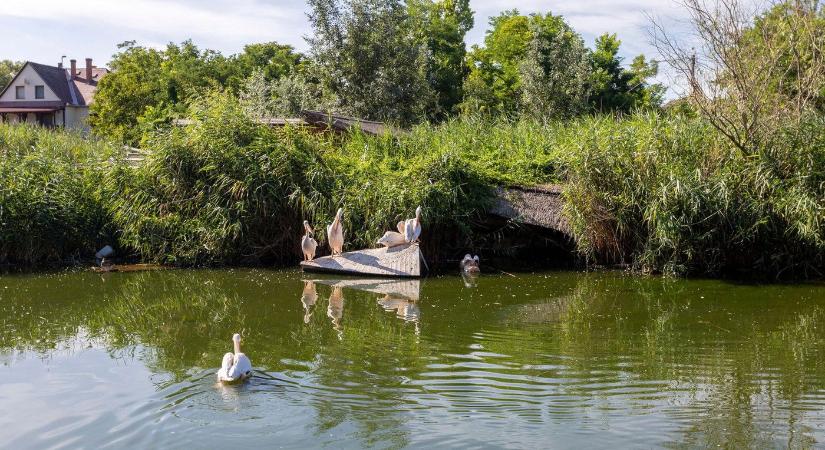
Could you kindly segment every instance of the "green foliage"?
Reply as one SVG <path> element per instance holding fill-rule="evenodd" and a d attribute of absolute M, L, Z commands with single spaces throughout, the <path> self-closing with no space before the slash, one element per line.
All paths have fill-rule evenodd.
<path fill-rule="evenodd" d="M 37 127 L 25 125 L 0 125 L 0 264 L 40 265 L 61 263 L 70 258 L 91 256 L 103 243 L 110 243 L 110 220 L 100 195 L 99 185 L 113 165 L 109 158 L 117 158 L 117 151 L 112 147 L 97 142 L 84 140 L 80 135 L 68 133 L 56 133 Z"/>
<path fill-rule="evenodd" d="M 429 115 L 434 118 L 442 119 L 453 113 L 456 106 L 463 98 L 463 84 L 466 73 L 466 67 L 464 63 L 466 52 L 464 37 L 474 24 L 473 13 L 469 5 L 469 0 L 412 0 L 407 2 L 407 7 L 414 23 L 415 34 L 419 40 L 425 43 L 427 50 L 427 68 L 430 84 L 437 98 L 437 105 Z"/>
<path fill-rule="evenodd" d="M 603 112 L 618 112 L 627 113 L 639 109 L 647 109 L 653 107 L 658 107 L 661 103 L 663 92 L 663 87 L 657 84 L 649 85 L 647 80 L 655 76 L 658 72 L 658 64 L 654 61 L 648 62 L 643 55 L 636 56 L 629 69 L 622 68 L 622 59 L 618 54 L 621 43 L 615 34 L 605 34 L 596 39 L 596 46 L 591 56 L 592 64 L 590 105 L 594 111 Z"/>
<path fill-rule="evenodd" d="M 5 59 L 7 60 L 0 60 L 0 90 L 3 90 L 22 67 L 25 62 L 19 61 L 14 61 Z"/>
<path fill-rule="evenodd" d="M 267 81 L 271 82 L 294 71 L 301 64 L 302 58 L 288 46 L 271 43 L 247 45 L 243 53 L 228 58 L 213 50 L 201 50 L 188 39 L 179 45 L 170 43 L 163 51 L 136 45 L 134 41 L 125 42 L 119 46 L 120 52 L 114 55 L 110 64 L 112 72 L 100 81 L 91 110 L 90 124 L 96 134 L 131 145 L 137 145 L 144 133 L 151 130 L 142 125 L 164 123 L 186 111 L 188 101 L 213 88 L 229 87 L 238 92 L 243 82 L 257 69 Z M 161 111 L 166 113 L 165 117 L 157 115 Z"/>
<path fill-rule="evenodd" d="M 581 251 L 595 261 L 627 262 L 642 270 L 675 274 L 738 275 L 752 276 L 767 275 L 797 278 L 822 276 L 825 248 L 825 139 L 823 117 L 812 117 L 803 128 L 786 127 L 781 138 L 767 144 L 759 158 L 745 157 L 728 141 L 702 120 L 676 116 L 664 118 L 650 114 L 619 122 L 610 118 L 594 118 L 577 122 L 577 143 L 566 166 L 567 192 L 567 212 L 577 236 Z"/>
<path fill-rule="evenodd" d="M 414 27 L 407 10 L 399 0 L 311 0 L 309 17 L 315 31 L 314 35 L 309 41 L 323 85 L 339 100 L 336 110 L 364 118 L 391 122 L 406 125 L 421 122 L 433 104 L 434 96 L 427 79 L 427 67 L 424 48 L 416 38 Z"/>
<path fill-rule="evenodd" d="M 522 113 L 542 120 L 553 119 L 564 119 L 574 117 L 586 110 L 586 104 L 589 88 L 587 84 L 590 71 L 588 53 L 581 38 L 558 16 L 554 17 L 548 14 L 543 20 L 531 25 L 533 36 L 524 59 L 518 67 L 522 82 L 521 95 Z"/>

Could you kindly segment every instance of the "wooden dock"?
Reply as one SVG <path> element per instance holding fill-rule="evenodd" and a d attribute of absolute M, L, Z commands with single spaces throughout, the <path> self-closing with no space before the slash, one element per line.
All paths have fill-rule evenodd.
<path fill-rule="evenodd" d="M 417 243 L 388 248 L 369 249 L 343 253 L 339 256 L 320 257 L 310 261 L 301 261 L 302 270 L 309 272 L 375 276 L 384 277 L 409 277 L 416 278 L 422 276 L 422 256 Z"/>

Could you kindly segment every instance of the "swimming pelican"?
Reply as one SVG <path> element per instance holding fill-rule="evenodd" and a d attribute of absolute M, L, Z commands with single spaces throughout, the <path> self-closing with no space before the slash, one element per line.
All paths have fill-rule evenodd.
<path fill-rule="evenodd" d="M 314 259 L 317 246 L 317 242 L 312 236 L 314 231 L 310 226 L 308 221 L 304 220 L 303 224 L 305 230 L 305 234 L 302 239 L 301 244 L 302 250 L 304 257 L 304 261 L 310 261 Z"/>
<path fill-rule="evenodd" d="M 342 221 L 343 209 L 339 208 L 333 221 L 327 228 L 327 236 L 330 248 L 331 248 L 332 256 L 336 256 L 341 255 L 343 249 L 344 241 L 343 226 Z"/>
<path fill-rule="evenodd" d="M 477 255 L 472 257 L 470 254 L 466 254 L 460 263 L 460 266 L 463 273 L 470 274 L 476 274 L 480 273 L 479 262 L 479 258 Z"/>
<path fill-rule="evenodd" d="M 236 333 L 232 338 L 234 345 L 234 353 L 226 353 L 223 358 L 221 368 L 217 373 L 218 381 L 224 383 L 232 383 L 244 381 L 252 376 L 252 366 L 251 362 L 247 356 L 240 352 L 240 347 L 241 335 Z"/>
<path fill-rule="evenodd" d="M 415 214 L 415 218 L 409 219 L 405 222 L 404 231 L 406 241 L 411 243 L 416 241 L 419 239 L 421 232 L 421 224 L 420 220 L 421 210 L 420 206 L 416 208 Z"/>

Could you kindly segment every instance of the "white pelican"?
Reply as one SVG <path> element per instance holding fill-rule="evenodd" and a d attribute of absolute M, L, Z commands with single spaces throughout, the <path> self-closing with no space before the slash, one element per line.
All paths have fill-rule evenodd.
<path fill-rule="evenodd" d="M 223 358 L 221 368 L 217 373 L 218 381 L 224 383 L 232 383 L 244 381 L 252 376 L 252 366 L 251 362 L 247 356 L 240 352 L 240 347 L 241 335 L 236 333 L 232 338 L 234 345 L 234 353 L 226 353 Z"/>
<path fill-rule="evenodd" d="M 310 226 L 308 221 L 304 220 L 303 224 L 305 230 L 305 234 L 302 239 L 301 243 L 302 251 L 304 256 L 304 260 L 309 261 L 313 260 L 315 256 L 317 246 L 317 242 L 312 236 L 313 230 Z"/>
<path fill-rule="evenodd" d="M 342 221 L 343 209 L 339 208 L 333 221 L 327 228 L 327 236 L 330 248 L 331 248 L 332 256 L 337 256 L 341 254 L 343 249 L 344 241 L 343 226 Z"/>
<path fill-rule="evenodd" d="M 415 214 L 415 218 L 409 219 L 405 222 L 404 231 L 406 241 L 411 243 L 416 241 L 419 239 L 421 232 L 421 224 L 420 220 L 421 210 L 420 206 L 416 208 Z"/>
<path fill-rule="evenodd" d="M 378 244 L 386 246 L 388 248 L 397 246 L 405 244 L 406 240 L 403 234 L 398 232 L 391 231 L 387 231 L 377 242 Z"/>
<path fill-rule="evenodd" d="M 460 263 L 460 266 L 463 273 L 470 274 L 476 274 L 480 273 L 479 262 L 479 258 L 477 255 L 472 257 L 470 254 L 466 254 Z"/>

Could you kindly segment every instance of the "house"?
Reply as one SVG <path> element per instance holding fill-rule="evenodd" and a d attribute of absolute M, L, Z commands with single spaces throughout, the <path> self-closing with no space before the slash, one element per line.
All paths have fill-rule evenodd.
<path fill-rule="evenodd" d="M 28 61 L 0 93 L 0 122 L 17 123 L 23 122 L 34 123 L 49 127 L 62 127 L 87 131 L 88 127 L 89 106 L 92 102 L 99 80 L 108 73 L 108 69 L 95 67 L 91 58 L 86 58 L 86 68 L 78 68 L 75 59 L 70 60 L 70 69 L 63 68 L 62 63 L 55 67 Z"/>

